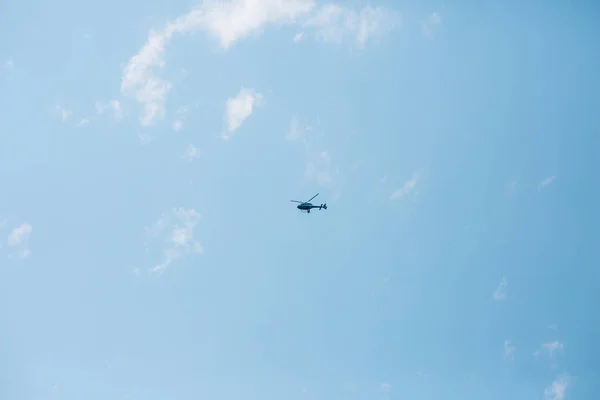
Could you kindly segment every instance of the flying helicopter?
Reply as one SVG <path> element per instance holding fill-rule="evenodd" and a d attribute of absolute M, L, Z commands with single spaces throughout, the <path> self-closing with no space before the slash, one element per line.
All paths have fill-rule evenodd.
<path fill-rule="evenodd" d="M 323 209 L 327 210 L 327 205 L 326 203 L 319 205 L 313 205 L 313 204 L 309 202 L 311 201 L 316 197 L 317 197 L 319 193 L 317 193 L 317 194 L 307 201 L 304 202 L 300 201 L 292 200 L 290 201 L 296 203 L 300 203 L 297 207 L 300 211 L 305 211 L 310 214 L 310 210 L 314 208 L 318 208 L 319 210 Z"/>

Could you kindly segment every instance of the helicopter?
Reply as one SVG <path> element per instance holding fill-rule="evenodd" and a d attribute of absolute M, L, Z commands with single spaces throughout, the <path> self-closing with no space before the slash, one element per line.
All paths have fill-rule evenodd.
<path fill-rule="evenodd" d="M 323 209 L 327 210 L 327 205 L 326 203 L 316 206 L 309 202 L 319 195 L 319 193 L 317 193 L 317 194 L 307 201 L 303 202 L 301 201 L 291 200 L 291 202 L 300 203 L 297 207 L 298 209 L 302 211 L 307 211 L 305 212 L 310 213 L 310 210 L 314 208 L 318 208 L 319 210 Z"/>

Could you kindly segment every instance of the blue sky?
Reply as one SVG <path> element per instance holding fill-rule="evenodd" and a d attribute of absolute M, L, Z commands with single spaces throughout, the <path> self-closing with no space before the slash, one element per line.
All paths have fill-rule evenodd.
<path fill-rule="evenodd" d="M 0 182 L 4 190 L 0 206 L 0 399 L 15 399 L 343 399 L 514 399 L 595 400 L 600 386 L 600 320 L 594 306 L 600 303 L 598 180 L 600 85 L 599 7 L 592 2 L 445 2 L 266 0 L 81 3 L 65 0 L 54 3 L 3 1 L 0 22 Z M 289 200 L 306 200 L 315 194 L 329 209 L 303 214 Z"/>

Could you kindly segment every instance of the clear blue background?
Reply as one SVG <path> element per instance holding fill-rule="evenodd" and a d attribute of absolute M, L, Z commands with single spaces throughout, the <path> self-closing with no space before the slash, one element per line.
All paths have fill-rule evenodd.
<path fill-rule="evenodd" d="M 150 31 L 189 11 L 194 2 L 13 2 L 0 5 L 0 57 L 15 63 L 0 70 L 0 228 L 3 235 L 0 259 L 0 398 L 5 399 L 389 399 L 544 399 L 546 388 L 568 373 L 565 399 L 597 399 L 600 379 L 599 181 L 600 121 L 600 7 L 594 2 L 449 1 L 445 3 L 385 1 L 378 3 L 402 15 L 402 25 L 360 49 L 351 39 L 337 44 L 317 40 L 311 28 L 269 25 L 225 51 L 204 32 L 174 37 L 165 47 L 166 66 L 156 74 L 173 82 L 164 119 L 152 127 L 140 127 L 137 103 L 119 94 L 123 67 L 142 47 Z M 161 260 L 162 242 L 145 245 L 145 228 L 176 207 L 197 210 L 202 216 L 193 234 L 205 251 L 174 261 L 160 276 L 148 271 Z M 263 101 L 230 140 L 223 140 L 225 102 L 243 87 L 262 93 Z M 17 259 L 5 238 L 21 223 L 31 224 L 30 257 Z M 332 183 L 323 185 L 304 176 L 306 165 L 325 151 L 331 156 Z M 94 104 L 120 98 L 125 118 L 94 117 Z M 289 200 L 304 200 L 319 192 L 316 203 L 327 202 L 330 209 L 302 215 Z M 294 116 L 304 129 L 307 142 L 285 140 Z M 433 37 L 422 34 L 421 25 L 435 11 L 442 17 Z M 400 200 L 389 198 L 418 172 L 417 186 Z M 189 107 L 181 132 L 171 129 L 178 107 Z M 564 350 L 533 356 L 543 344 L 558 340 Z M 182 158 L 189 143 L 200 149 L 200 157 L 188 163 Z M 492 296 L 504 276 L 507 283 L 504 301 Z M 515 346 L 510 357 L 504 357 L 505 339 Z M 72 111 L 62 122 L 56 106 Z M 341 4 L 359 10 L 365 3 L 357 1 Z M 76 126 L 80 119 L 93 117 L 89 126 Z M 554 176 L 553 183 L 540 188 L 541 180 Z M 291 40 L 300 30 L 305 32 L 301 42 Z M 153 139 L 141 144 L 140 134 Z"/>

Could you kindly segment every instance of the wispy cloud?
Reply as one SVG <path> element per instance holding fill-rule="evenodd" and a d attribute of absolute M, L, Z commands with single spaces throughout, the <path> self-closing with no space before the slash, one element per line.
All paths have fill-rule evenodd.
<path fill-rule="evenodd" d="M 205 2 L 203 8 L 197 9 L 196 15 L 191 16 L 192 24 L 201 26 L 211 36 L 217 39 L 222 48 L 226 49 L 239 40 L 259 31 L 267 24 L 294 24 L 297 18 L 311 11 L 315 6 L 315 1 L 311 0 L 234 0 L 225 3 Z M 191 18 L 187 18 L 183 25 L 188 25 Z"/>
<path fill-rule="evenodd" d="M 332 165 L 332 159 L 328 151 L 321 151 L 317 157 L 307 163 L 304 174 L 306 179 L 315 179 L 318 185 L 329 185 L 333 183 L 335 176 L 339 175 L 339 169 L 335 169 Z"/>
<path fill-rule="evenodd" d="M 295 117 L 294 117 L 291 122 L 289 131 L 286 137 L 287 140 L 291 140 L 293 141 L 302 138 L 303 134 L 303 129 L 300 125 L 299 120 Z"/>
<path fill-rule="evenodd" d="M 83 118 L 75 125 L 79 127 L 88 125 L 90 124 L 90 120 L 86 118 Z"/>
<path fill-rule="evenodd" d="M 503 355 L 505 359 L 511 359 L 514 357 L 514 353 L 516 349 L 516 345 L 515 347 L 510 340 L 505 340 L 504 345 L 504 353 Z"/>
<path fill-rule="evenodd" d="M 175 120 L 173 123 L 172 127 L 175 132 L 177 132 L 183 129 L 183 122 L 185 118 L 185 116 L 187 112 L 187 107 L 180 107 L 177 111 L 177 115 Z"/>
<path fill-rule="evenodd" d="M 392 387 L 392 385 L 388 383 L 381 383 L 380 386 L 381 391 L 385 393 L 389 393 Z"/>
<path fill-rule="evenodd" d="M 10 248 L 16 252 L 14 256 L 10 257 L 22 258 L 20 259 L 27 258 L 31 252 L 29 246 L 29 242 L 32 231 L 32 227 L 29 223 L 24 223 L 19 226 L 13 229 L 8 236 L 7 240 L 7 244 Z"/>
<path fill-rule="evenodd" d="M 557 351 L 563 353 L 564 349 L 564 345 L 560 342 L 556 340 L 551 342 L 543 343 L 540 347 L 540 349 L 535 352 L 534 355 L 536 358 L 543 354 L 547 355 L 550 359 L 555 359 Z"/>
<path fill-rule="evenodd" d="M 420 172 L 415 172 L 412 177 L 403 184 L 403 186 L 397 189 L 391 194 L 390 199 L 393 200 L 397 200 L 402 199 L 414 191 L 420 179 Z"/>
<path fill-rule="evenodd" d="M 498 301 L 505 300 L 507 292 L 507 281 L 505 277 L 503 277 L 498 285 L 496 289 L 493 293 L 493 298 Z"/>
<path fill-rule="evenodd" d="M 180 120 L 178 119 L 174 121 L 172 125 L 173 130 L 176 132 L 180 131 L 183 127 L 183 122 Z"/>
<path fill-rule="evenodd" d="M 72 112 L 70 110 L 66 109 L 61 106 L 56 106 L 56 110 L 58 113 L 60 117 L 63 122 L 67 120 L 70 116 Z"/>
<path fill-rule="evenodd" d="M 99 102 L 96 103 L 96 114 L 100 116 L 108 112 L 112 113 L 113 117 L 118 120 L 123 119 L 123 113 L 120 101 L 118 100 L 112 100 L 107 103 L 103 103 Z"/>
<path fill-rule="evenodd" d="M 546 400 L 564 400 L 566 393 L 567 389 L 570 385 L 572 380 L 568 374 L 562 374 L 557 377 L 552 383 L 552 384 L 545 389 L 544 393 Z"/>
<path fill-rule="evenodd" d="M 10 69 L 14 68 L 15 64 L 13 58 L 11 57 L 4 62 L 4 65 L 6 69 Z"/>
<path fill-rule="evenodd" d="M 298 15 L 309 12 L 314 6 L 314 0 L 236 0 L 225 3 L 207 1 L 183 16 L 168 22 L 163 29 L 154 29 L 150 31 L 147 42 L 136 55 L 132 57 L 124 69 L 121 85 L 121 93 L 126 96 L 133 96 L 142 107 L 142 113 L 140 119 L 142 126 L 150 126 L 165 115 L 164 101 L 166 96 L 173 86 L 169 81 L 155 76 L 153 69 L 165 67 L 163 55 L 166 45 L 175 34 L 183 34 L 203 30 L 218 40 L 222 49 L 226 50 L 237 41 L 255 32 L 259 32 L 266 23 L 292 23 Z"/>
<path fill-rule="evenodd" d="M 547 186 L 554 182 L 555 178 L 555 176 L 551 176 L 546 178 L 541 181 L 540 182 L 538 186 L 538 190 L 542 190 L 543 189 Z"/>
<path fill-rule="evenodd" d="M 151 272 L 156 273 L 161 272 L 172 264 L 176 260 L 183 258 L 187 255 L 193 253 L 203 253 L 203 249 L 200 243 L 194 239 L 195 228 L 201 216 L 197 211 L 193 209 L 175 208 L 169 213 L 162 215 L 155 224 L 146 229 L 147 239 L 146 245 L 148 246 L 151 241 L 160 240 L 163 246 L 162 251 L 163 254 L 161 262 L 155 265 L 151 268 Z"/>
<path fill-rule="evenodd" d="M 303 38 L 303 34 L 305 33 L 302 32 L 300 32 L 296 34 L 293 39 L 294 42 L 298 42 Z"/>
<path fill-rule="evenodd" d="M 421 30 L 423 34 L 430 38 L 434 38 L 438 27 L 442 22 L 441 16 L 439 12 L 433 12 L 422 22 L 421 26 Z"/>
<path fill-rule="evenodd" d="M 142 126 L 151 126 L 165 115 L 165 98 L 174 86 L 169 80 L 157 76 L 154 71 L 165 68 L 164 54 L 166 46 L 175 35 L 203 31 L 217 40 L 221 49 L 226 50 L 240 40 L 252 35 L 260 34 L 266 25 L 300 24 L 317 29 L 319 38 L 329 41 L 339 42 L 346 36 L 352 36 L 358 45 L 362 47 L 369 39 L 378 37 L 398 24 L 399 18 L 395 14 L 380 7 L 365 6 L 360 12 L 333 5 L 318 7 L 315 0 L 231 0 L 226 2 L 206 1 L 186 14 L 167 22 L 162 29 L 153 29 L 149 32 L 147 41 L 137 54 L 132 57 L 124 68 L 121 83 L 121 95 L 135 98 L 141 107 L 140 122 Z"/>
<path fill-rule="evenodd" d="M 306 163 L 304 167 L 304 178 L 310 181 L 314 181 L 317 185 L 326 187 L 331 190 L 331 200 L 336 201 L 341 195 L 342 189 L 344 185 L 344 176 L 342 173 L 339 160 L 335 160 L 335 155 L 327 149 L 325 144 L 320 143 L 324 133 L 315 131 L 311 126 L 303 126 L 295 116 L 291 122 L 289 131 L 286 137 L 289 141 L 294 141 L 303 145 L 305 149 Z"/>
<path fill-rule="evenodd" d="M 143 133 L 138 134 L 138 138 L 140 142 L 143 146 L 147 145 L 153 141 L 152 137 L 147 134 Z"/>
<path fill-rule="evenodd" d="M 262 95 L 250 89 L 242 88 L 236 96 L 228 99 L 226 103 L 226 111 L 227 133 L 223 135 L 224 139 L 230 139 L 235 131 L 240 128 L 240 127 L 245 120 L 252 115 L 255 106 L 260 106 L 262 99 Z"/>
<path fill-rule="evenodd" d="M 163 57 L 165 42 L 171 37 L 166 35 L 167 31 L 158 32 L 153 30 L 149 34 L 148 40 L 139 53 L 132 57 L 124 70 L 121 85 L 121 91 L 122 95 L 133 95 L 142 107 L 140 118 L 140 122 L 142 126 L 152 126 L 156 120 L 163 117 L 165 112 L 164 107 L 165 96 L 171 90 L 172 85 L 169 81 L 158 78 L 154 75 L 152 68 L 157 67 L 162 68 L 165 64 Z"/>
<path fill-rule="evenodd" d="M 391 388 L 392 390 L 392 385 L 384 382 L 379 385 L 379 387 L 383 395 L 386 400 L 390 398 Z"/>
<path fill-rule="evenodd" d="M 184 155 L 184 157 L 189 163 L 200 156 L 200 151 L 192 144 L 190 144 L 186 149 L 186 151 Z"/>
<path fill-rule="evenodd" d="M 318 39 L 326 42 L 337 43 L 343 42 L 347 37 L 351 37 L 359 48 L 362 48 L 370 38 L 378 39 L 384 34 L 399 26 L 401 19 L 397 14 L 382 7 L 373 7 L 368 5 L 361 9 L 359 12 L 333 4 L 324 5 L 303 24 L 307 27 L 315 27 L 317 32 L 316 34 Z"/>

